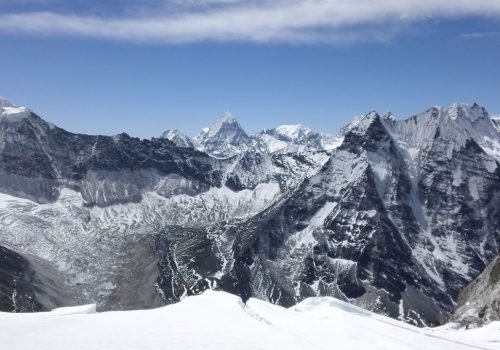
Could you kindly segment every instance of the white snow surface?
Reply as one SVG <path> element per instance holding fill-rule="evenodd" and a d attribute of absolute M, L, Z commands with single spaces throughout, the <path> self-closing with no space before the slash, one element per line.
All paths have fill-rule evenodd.
<path fill-rule="evenodd" d="M 202 295 L 187 298 L 176 304 L 152 310 L 122 311 L 92 313 L 92 307 L 86 306 L 33 314 L 0 313 L 0 336 L 2 340 L 2 348 L 11 350 L 18 349 L 72 349 L 76 350 L 107 349 L 167 349 L 171 350 L 210 349 L 226 350 L 283 349 L 339 349 L 433 350 L 497 349 L 500 341 L 500 322 L 494 322 L 483 328 L 466 331 L 443 327 L 436 329 L 420 329 L 383 316 L 377 315 L 333 298 L 310 298 L 292 308 L 288 309 L 252 298 L 245 304 L 237 297 L 227 293 L 208 290 Z"/>
<path fill-rule="evenodd" d="M 2 97 L 0 97 L 0 119 L 4 118 L 13 119 L 21 119 L 26 117 L 30 115 L 30 110 L 25 107 L 16 106 Z"/>
<path fill-rule="evenodd" d="M 312 132 L 312 130 L 308 128 L 303 127 L 301 124 L 293 124 L 289 125 L 282 125 L 278 127 L 275 129 L 277 133 L 283 136 L 287 137 L 292 140 L 293 140 L 297 138 L 302 135 L 300 134 L 306 135 Z"/>

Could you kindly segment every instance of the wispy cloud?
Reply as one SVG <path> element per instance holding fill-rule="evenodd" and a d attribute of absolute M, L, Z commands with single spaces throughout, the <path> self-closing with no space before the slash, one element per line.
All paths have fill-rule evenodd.
<path fill-rule="evenodd" d="M 236 0 L 166 0 L 156 8 L 150 8 L 125 15 L 105 16 L 70 14 L 51 11 L 11 13 L 0 15 L 0 32 L 10 32 L 52 35 L 67 35 L 131 41 L 168 42 L 221 41 L 280 42 L 303 42 L 320 41 L 337 42 L 363 40 L 386 40 L 397 32 L 397 27 L 429 18 L 445 18 L 467 16 L 477 16 L 500 17 L 500 1 L 496 0 L 313 0 L 252 0 L 248 1 Z"/>
<path fill-rule="evenodd" d="M 489 31 L 487 32 L 474 32 L 461 34 L 460 37 L 466 39 L 477 39 L 496 38 L 500 38 L 500 31 Z"/>

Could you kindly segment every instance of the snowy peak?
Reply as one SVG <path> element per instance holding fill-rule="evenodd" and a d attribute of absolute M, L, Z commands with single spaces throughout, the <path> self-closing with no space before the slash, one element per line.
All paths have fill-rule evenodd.
<path fill-rule="evenodd" d="M 342 138 L 334 135 L 323 133 L 318 133 L 313 131 L 309 128 L 305 127 L 300 124 L 291 124 L 289 125 L 282 125 L 273 129 L 267 129 L 256 136 L 257 142 L 260 149 L 265 152 L 272 153 L 280 152 L 281 153 L 312 151 L 320 151 L 325 150 L 330 151 L 338 147 L 342 140 Z"/>
<path fill-rule="evenodd" d="M 13 119 L 24 118 L 30 115 L 30 110 L 25 107 L 23 107 L 17 106 L 5 99 L 1 97 L 0 98 L 0 118 L 5 119 L 3 118 Z"/>
<path fill-rule="evenodd" d="M 164 132 L 161 137 L 168 140 L 173 142 L 176 146 L 181 147 L 186 147 L 193 148 L 194 146 L 192 141 L 188 136 L 176 129 L 169 129 Z"/>
<path fill-rule="evenodd" d="M 395 121 L 396 119 L 392 112 L 387 112 L 387 114 L 386 112 L 382 118 L 384 121 L 391 122 Z"/>
<path fill-rule="evenodd" d="M 247 135 L 240 125 L 236 119 L 231 113 L 227 111 L 207 130 L 204 136 L 208 138 L 213 138 L 221 136 L 227 137 L 228 136 L 243 136 L 241 135 L 247 136 Z"/>
<path fill-rule="evenodd" d="M 214 156 L 224 158 L 230 157 L 242 152 L 247 146 L 250 140 L 249 136 L 246 133 L 236 119 L 230 112 L 225 112 L 210 128 L 202 130 L 202 132 L 193 140 L 197 148 Z"/>
<path fill-rule="evenodd" d="M 476 120 L 488 118 L 488 113 L 485 108 L 481 107 L 476 103 L 473 103 L 472 105 L 460 103 L 455 103 L 447 109 L 447 114 L 450 119 L 455 120 L 458 118 L 465 118 L 473 122 L 478 121 Z"/>
<path fill-rule="evenodd" d="M 312 131 L 311 129 L 303 127 L 301 124 L 293 124 L 289 125 L 282 125 L 274 129 L 275 134 L 287 139 L 292 140 L 297 140 L 301 138 L 303 138 L 311 133 Z"/>

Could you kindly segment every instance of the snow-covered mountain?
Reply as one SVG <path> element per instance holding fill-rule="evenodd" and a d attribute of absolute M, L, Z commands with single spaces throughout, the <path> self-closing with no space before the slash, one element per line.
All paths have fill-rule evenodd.
<path fill-rule="evenodd" d="M 342 137 L 327 134 L 317 133 L 300 125 L 282 125 L 273 129 L 267 129 L 258 134 L 254 137 L 253 148 L 262 152 L 273 153 L 301 153 L 315 151 L 331 151 L 338 147 L 342 141 Z"/>
<path fill-rule="evenodd" d="M 194 148 L 194 145 L 192 141 L 189 137 L 178 130 L 176 129 L 169 129 L 164 132 L 161 137 L 169 140 L 173 142 L 176 146 L 181 147 L 187 147 Z"/>
<path fill-rule="evenodd" d="M 192 139 L 177 130 L 168 130 L 163 133 L 162 137 L 170 140 L 180 147 L 192 147 L 218 158 L 228 158 L 243 154 L 248 151 L 255 153 L 269 154 L 284 153 L 299 153 L 325 151 L 331 151 L 338 147 L 341 143 L 343 138 L 341 135 L 333 135 L 325 133 L 318 133 L 300 125 L 282 125 L 272 129 L 266 129 L 256 135 L 248 136 L 233 115 L 227 112 L 221 118 L 216 121 L 212 127 L 203 129 L 199 135 Z"/>
<path fill-rule="evenodd" d="M 51 312 L 30 314 L 16 314 L 0 313 L 0 334 L 3 347 L 10 350 L 21 349 L 51 350 L 56 349 L 94 350 L 99 349 L 168 349 L 177 350 L 210 348 L 219 350 L 248 349 L 289 349 L 330 349 L 357 350 L 361 349 L 386 350 L 444 350 L 497 349 L 500 341 L 500 323 L 496 322 L 481 329 L 471 330 L 455 330 L 447 328 L 433 329 L 421 329 L 367 311 L 333 298 L 310 298 L 291 308 L 287 309 L 256 299 L 250 299 L 245 304 L 238 297 L 222 292 L 206 291 L 202 295 L 189 297 L 176 304 L 152 310 L 124 311 L 96 313 L 93 305 L 56 309 Z M 24 333 L 29 329 L 29 337 Z"/>
<path fill-rule="evenodd" d="M 247 298 L 254 297 L 289 307 L 309 297 L 332 296 L 416 325 L 437 325 L 450 317 L 461 290 L 484 270 L 498 253 L 500 237 L 500 135 L 485 109 L 475 105 L 456 104 L 448 108 L 434 107 L 405 121 L 371 112 L 342 129 L 338 136 L 320 134 L 300 126 L 281 126 L 249 137 L 231 115 L 226 115 L 193 141 L 195 149 L 178 145 L 179 140 L 192 141 L 178 132 L 169 132 L 162 138 L 142 140 L 123 134 L 112 136 L 93 136 L 70 133 L 47 122 L 29 110 L 1 100 L 0 131 L 0 245 L 27 261 L 26 270 L 40 281 L 35 297 L 38 310 L 78 303 L 97 302 L 99 309 L 147 308 L 171 303 L 210 288 L 227 291 Z M 50 297 L 45 271 L 68 295 Z M 5 295 L 25 292 L 9 286 Z M 4 308 L 14 310 L 17 306 L 7 300 Z"/>
<path fill-rule="evenodd" d="M 160 284 L 168 299 L 174 300 L 184 293 L 194 293 L 211 285 L 246 297 L 252 296 L 289 306 L 308 296 L 331 295 L 367 308 L 419 325 L 438 324 L 446 320 L 452 311 L 460 291 L 485 268 L 498 252 L 499 231 L 500 185 L 497 151 L 499 136 L 485 110 L 474 104 L 431 109 L 407 120 L 398 121 L 393 118 L 382 118 L 373 111 L 349 128 L 341 145 L 317 173 L 305 179 L 293 192 L 264 211 L 243 222 L 216 224 L 204 231 L 192 232 L 186 240 L 182 238 L 168 246 L 169 252 L 164 259 L 175 256 L 175 264 L 171 261 Z"/>
<path fill-rule="evenodd" d="M 204 129 L 199 135 L 195 137 L 193 141 L 198 149 L 214 156 L 222 158 L 230 157 L 240 153 L 246 149 L 247 144 L 249 141 L 249 137 L 234 117 L 230 112 L 227 112 L 220 118 L 209 128 Z"/>

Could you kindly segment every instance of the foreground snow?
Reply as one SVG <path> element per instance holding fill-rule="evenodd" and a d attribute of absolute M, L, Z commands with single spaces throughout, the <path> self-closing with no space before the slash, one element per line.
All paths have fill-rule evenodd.
<path fill-rule="evenodd" d="M 124 311 L 96 313 L 93 305 L 59 309 L 48 313 L 28 314 L 18 314 L 0 313 L 0 337 L 3 349 L 173 349 L 288 349 L 394 349 L 398 350 L 413 349 L 439 350 L 484 349 L 498 349 L 500 344 L 500 323 L 493 323 L 483 328 L 470 331 L 457 331 L 444 327 L 434 330 L 417 328 L 364 310 L 332 298 L 310 298 L 290 310 L 255 299 L 250 299 L 245 306 L 238 297 L 222 292 L 207 291 L 202 295 L 185 299 L 180 303 L 152 310 Z"/>

